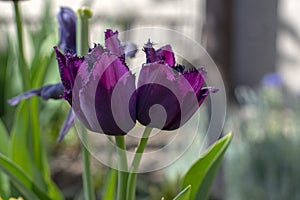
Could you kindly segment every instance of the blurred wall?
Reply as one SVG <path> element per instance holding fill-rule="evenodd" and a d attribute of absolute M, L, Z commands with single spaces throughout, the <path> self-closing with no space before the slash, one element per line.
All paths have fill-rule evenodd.
<path fill-rule="evenodd" d="M 295 93 L 300 94 L 300 77 L 299 79 L 300 71 L 300 22 L 299 18 L 300 4 L 300 0 L 293 0 L 285 1 L 283 0 L 279 2 L 278 13 L 280 17 L 279 25 L 278 30 L 277 45 L 278 55 L 277 59 L 278 65 L 278 69 L 283 78 L 284 82 L 288 87 L 292 91 Z"/>
<path fill-rule="evenodd" d="M 276 65 L 277 50 L 276 49 L 276 42 L 278 19 L 277 8 L 278 4 L 278 0 L 233 0 L 232 6 L 233 4 L 232 31 L 232 56 L 232 82 L 233 86 L 243 85 L 256 86 L 260 81 L 263 75 L 266 73 L 275 71 Z"/>

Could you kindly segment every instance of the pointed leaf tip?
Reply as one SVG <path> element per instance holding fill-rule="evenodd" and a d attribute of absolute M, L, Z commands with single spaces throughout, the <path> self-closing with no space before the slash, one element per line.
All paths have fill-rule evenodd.
<path fill-rule="evenodd" d="M 208 149 L 191 167 L 188 171 L 184 177 L 182 188 L 190 185 L 192 186 L 190 199 L 199 199 L 203 200 L 207 199 L 208 195 L 209 195 L 210 187 L 217 172 L 222 160 L 223 156 L 231 141 L 233 133 L 231 132 L 219 140 Z"/>

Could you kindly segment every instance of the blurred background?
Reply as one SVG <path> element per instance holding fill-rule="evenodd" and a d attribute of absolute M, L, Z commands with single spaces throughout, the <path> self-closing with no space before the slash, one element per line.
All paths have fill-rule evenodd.
<path fill-rule="evenodd" d="M 103 32 L 107 27 L 120 32 L 139 27 L 160 27 L 175 30 L 191 38 L 201 44 L 211 56 L 221 73 L 225 84 L 228 103 L 224 134 L 233 129 L 235 133 L 234 139 L 225 156 L 225 160 L 212 189 L 211 199 L 225 200 L 254 199 L 300 199 L 300 163 L 298 157 L 300 150 L 300 77 L 300 23 L 299 19 L 300 2 L 296 0 L 283 1 L 277 0 L 157 0 L 114 0 L 88 1 L 54 0 L 50 1 L 28 0 L 20 3 L 25 29 L 25 55 L 28 62 L 33 64 L 51 53 L 52 47 L 58 43 L 58 24 L 55 17 L 61 6 L 68 6 L 75 10 L 83 5 L 90 6 L 95 16 L 91 19 L 91 41 L 103 41 Z M 40 112 L 39 119 L 42 129 L 42 138 L 49 156 L 52 177 L 69 200 L 80 196 L 81 180 L 80 149 L 74 129 L 62 143 L 56 143 L 56 138 L 68 110 L 68 104 L 58 101 L 51 101 L 51 103 L 40 102 Z M 15 108 L 7 105 L 7 99 L 20 93 L 22 89 L 20 77 L 16 65 L 16 35 L 12 2 L 0 0 L 0 84 L 0 117 L 9 131 L 12 127 Z M 162 195 L 169 199 L 175 195 L 180 181 L 176 174 L 163 170 L 155 173 L 141 175 L 138 194 L 141 199 L 159 199 Z M 60 81 L 54 57 L 49 56 L 49 62 L 40 81 L 32 85 L 36 87 Z M 102 188 L 105 170 L 94 174 L 97 179 L 96 187 Z M 134 41 L 134 36 L 128 35 L 126 39 Z M 102 165 L 94 161 L 95 168 Z"/>

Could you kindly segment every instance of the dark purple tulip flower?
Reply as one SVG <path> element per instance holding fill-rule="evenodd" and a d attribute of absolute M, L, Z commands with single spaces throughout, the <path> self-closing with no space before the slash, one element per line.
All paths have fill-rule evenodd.
<path fill-rule="evenodd" d="M 71 51 L 72 53 L 76 53 L 76 23 L 77 19 L 76 14 L 73 10 L 67 7 L 61 7 L 60 11 L 58 12 L 57 17 L 59 24 L 59 36 L 60 40 L 59 44 L 60 48 L 64 51 Z"/>
<path fill-rule="evenodd" d="M 125 54 L 118 38 L 118 33 L 108 29 L 105 33 L 105 48 L 100 45 L 96 45 L 94 49 L 91 50 L 89 54 L 83 57 L 78 57 L 67 52 L 63 54 L 55 46 L 55 50 L 60 72 L 61 80 L 65 89 L 63 97 L 69 102 L 80 121 L 90 130 L 110 135 L 125 135 L 135 125 L 136 115 L 135 76 L 132 75 L 125 63 Z"/>
<path fill-rule="evenodd" d="M 190 119 L 210 93 L 217 90 L 214 88 L 204 87 L 205 77 L 205 71 L 202 69 L 195 69 L 197 68 L 187 69 L 181 65 L 176 65 L 175 62 L 174 54 L 170 45 L 164 46 L 157 50 L 154 49 L 152 43 L 149 41 L 144 47 L 147 62 L 142 67 L 139 77 L 137 91 L 137 120 L 143 125 L 164 130 L 174 130 L 182 126 Z"/>

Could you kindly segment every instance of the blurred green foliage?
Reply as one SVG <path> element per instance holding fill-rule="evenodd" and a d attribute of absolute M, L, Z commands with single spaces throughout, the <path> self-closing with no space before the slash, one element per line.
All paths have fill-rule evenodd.
<path fill-rule="evenodd" d="M 0 132 L 1 137 L 0 162 L 0 195 L 5 199 L 11 196 L 22 196 L 26 199 L 62 199 L 62 195 L 54 183 L 51 179 L 50 171 L 46 151 L 44 138 L 45 130 L 52 130 L 53 122 L 53 118 L 61 105 L 61 103 L 45 106 L 45 104 L 40 104 L 39 98 L 34 98 L 21 103 L 16 107 L 9 106 L 6 100 L 22 92 L 21 77 L 18 59 L 18 47 L 15 32 L 7 28 L 7 24 L 0 24 L 3 35 L 0 40 L 0 77 L 1 88 L 0 93 L 0 121 L 1 125 Z M 24 31 L 28 37 L 24 38 L 25 43 L 26 55 L 25 62 L 29 67 L 30 73 L 25 76 L 30 82 L 30 88 L 39 87 L 49 81 L 56 82 L 58 73 L 53 73 L 53 69 L 57 70 L 55 64 L 55 58 L 52 47 L 57 44 L 57 33 L 55 27 L 55 19 L 50 12 L 51 8 L 51 1 L 45 1 L 42 16 L 34 20 L 36 24 L 23 24 Z M 40 119 L 39 112 L 44 112 L 48 110 L 53 110 L 45 115 Z M 5 20 L 0 20 L 0 22 L 5 22 Z"/>
<path fill-rule="evenodd" d="M 299 189 L 300 185 L 300 162 L 299 158 L 300 146 L 300 128 L 299 124 L 300 110 L 300 105 L 298 97 L 289 93 L 281 86 L 264 85 L 257 91 L 244 87 L 239 88 L 236 93 L 241 106 L 229 114 L 230 124 L 232 129 L 239 133 L 233 141 L 226 155 L 226 167 L 225 174 L 226 178 L 227 198 L 231 200 L 250 199 L 264 200 L 267 199 L 277 200 L 286 199 L 300 199 L 300 193 Z"/>

